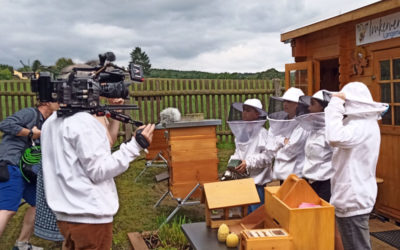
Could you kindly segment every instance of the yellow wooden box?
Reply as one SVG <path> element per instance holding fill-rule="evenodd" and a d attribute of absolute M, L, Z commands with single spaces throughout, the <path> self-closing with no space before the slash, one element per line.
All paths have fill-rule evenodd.
<path fill-rule="evenodd" d="M 245 230 L 241 231 L 240 236 L 240 249 L 243 250 L 245 249 L 250 250 L 294 250 L 293 238 L 283 229 L 277 228 L 273 228 L 271 229 Z"/>
<path fill-rule="evenodd" d="M 265 201 L 266 217 L 265 226 L 270 226 L 279 227 L 285 229 L 293 238 L 294 249 L 298 250 L 321 249 L 327 250 L 334 249 L 334 224 L 335 220 L 334 213 L 334 207 L 319 197 L 305 180 L 299 178 L 295 175 L 291 175 L 285 181 L 281 187 L 265 187 Z M 302 202 L 311 203 L 319 205 L 321 207 L 303 208 L 298 208 Z"/>

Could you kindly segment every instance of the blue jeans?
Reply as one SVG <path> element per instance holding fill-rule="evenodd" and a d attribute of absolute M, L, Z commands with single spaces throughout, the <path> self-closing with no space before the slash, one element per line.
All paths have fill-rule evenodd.
<path fill-rule="evenodd" d="M 264 189 L 266 185 L 266 184 L 262 185 L 256 185 L 257 192 L 260 199 L 260 203 L 255 204 L 251 205 L 249 205 L 248 214 L 249 214 L 254 211 L 259 207 L 265 203 L 265 193 Z"/>

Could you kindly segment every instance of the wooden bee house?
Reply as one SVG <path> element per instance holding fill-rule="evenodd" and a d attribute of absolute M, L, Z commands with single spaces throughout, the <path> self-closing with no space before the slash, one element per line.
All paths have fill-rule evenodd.
<path fill-rule="evenodd" d="M 167 124 L 165 126 L 167 133 L 166 137 L 168 146 L 166 159 L 168 160 L 169 173 L 170 177 L 169 182 L 169 188 L 174 197 L 185 198 L 199 182 L 201 184 L 209 182 L 214 182 L 218 180 L 218 160 L 216 142 L 217 144 L 216 130 L 216 126 L 221 124 L 221 120 L 202 120 L 200 121 L 184 121 Z M 202 194 L 198 189 L 191 197 L 198 197 Z"/>
<path fill-rule="evenodd" d="M 377 198 L 375 206 L 375 212 L 400 222 L 400 201 L 399 197 L 400 183 L 400 175 L 399 171 L 400 159 L 397 152 L 400 152 L 400 97 L 398 90 L 400 75 L 398 74 L 400 53 L 400 25 L 397 25 L 400 18 L 400 1 L 396 0 L 375 1 L 369 5 L 310 24 L 286 32 L 281 34 L 281 41 L 291 46 L 293 62 L 285 65 L 285 88 L 297 87 L 302 89 L 307 95 L 311 95 L 317 91 L 323 89 L 334 91 L 338 91 L 349 82 L 358 81 L 365 83 L 371 92 L 374 101 L 387 103 L 391 106 L 379 122 L 381 135 L 380 154 L 376 171 L 376 176 L 385 180 L 379 185 Z"/>
<path fill-rule="evenodd" d="M 281 187 L 265 187 L 265 207 L 266 213 L 265 228 L 282 228 L 286 230 L 293 239 L 294 249 L 302 250 L 315 249 L 334 249 L 334 225 L 335 221 L 334 212 L 334 207 L 319 197 L 305 180 L 299 178 L 295 175 L 290 175 L 285 181 Z M 317 205 L 319 207 L 298 208 L 303 202 Z"/>
<path fill-rule="evenodd" d="M 255 185 L 254 180 L 249 178 L 245 179 L 208 183 L 204 184 L 205 205 L 206 225 L 212 228 L 216 228 L 224 223 L 228 225 L 237 225 L 242 222 L 242 218 L 247 215 L 247 209 L 248 205 L 259 203 L 260 201 Z M 235 208 L 241 208 L 241 216 L 230 216 L 230 212 Z M 218 216 L 214 216 L 214 211 L 219 211 Z"/>

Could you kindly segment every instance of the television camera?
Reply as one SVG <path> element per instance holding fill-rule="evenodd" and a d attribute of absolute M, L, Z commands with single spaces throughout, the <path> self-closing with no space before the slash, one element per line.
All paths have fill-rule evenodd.
<path fill-rule="evenodd" d="M 38 78 L 31 79 L 31 87 L 32 91 L 37 93 L 41 102 L 59 102 L 60 108 L 57 112 L 57 116 L 62 117 L 69 116 L 82 111 L 101 116 L 105 115 L 114 119 L 137 126 L 143 125 L 142 122 L 133 120 L 129 116 L 119 112 L 116 110 L 136 110 L 140 108 L 136 105 L 102 105 L 100 101 L 100 96 L 111 98 L 126 98 L 129 94 L 128 86 L 131 84 L 125 82 L 125 77 L 127 70 L 111 63 L 116 59 L 114 53 L 108 52 L 99 55 L 99 65 L 92 67 L 74 67 L 71 72 L 60 77 L 53 81 L 49 72 L 41 72 Z M 141 66 L 130 62 L 128 69 L 130 80 L 138 82 L 143 82 L 143 71 Z"/>

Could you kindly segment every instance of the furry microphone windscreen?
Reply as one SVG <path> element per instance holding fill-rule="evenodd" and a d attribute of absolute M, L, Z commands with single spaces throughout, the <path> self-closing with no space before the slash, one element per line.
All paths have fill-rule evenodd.
<path fill-rule="evenodd" d="M 170 108 L 172 107 L 164 109 L 160 113 L 160 123 L 165 124 L 173 123 L 181 120 L 181 115 L 180 111 L 176 108 Z"/>

